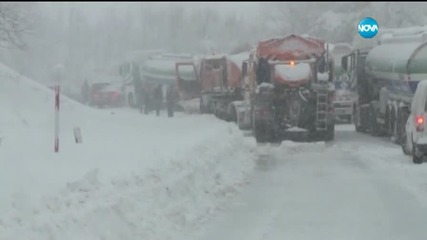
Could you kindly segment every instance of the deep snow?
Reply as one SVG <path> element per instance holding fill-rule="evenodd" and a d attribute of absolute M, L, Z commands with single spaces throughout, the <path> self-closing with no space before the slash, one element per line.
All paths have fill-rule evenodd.
<path fill-rule="evenodd" d="M 422 223 L 426 220 L 427 194 L 425 175 L 427 164 L 414 165 L 409 156 L 404 156 L 399 147 L 384 138 L 376 138 L 354 132 L 354 126 L 338 126 L 334 144 L 284 142 L 279 146 L 256 146 L 253 137 L 245 138 L 235 125 L 218 120 L 214 116 L 177 114 L 175 118 L 167 118 L 163 111 L 161 117 L 141 115 L 130 109 L 97 110 L 88 108 L 66 97 L 61 98 L 61 135 L 60 154 L 53 153 L 53 92 L 3 66 L 0 66 L 0 178 L 0 240 L 88 239 L 200 239 L 204 236 L 214 239 L 237 239 L 242 236 L 246 239 L 282 239 L 286 236 L 296 239 L 310 239 L 314 236 L 341 239 L 401 239 L 406 236 L 423 237 Z M 83 144 L 75 144 L 72 129 L 77 126 L 82 129 Z"/>
<path fill-rule="evenodd" d="M 0 66 L 0 135 L 3 139 L 0 148 L 0 240 L 89 239 L 169 239 L 184 229 L 202 221 L 207 216 L 219 208 L 244 184 L 254 165 L 254 140 L 245 138 L 235 125 L 220 121 L 211 116 L 177 114 L 175 118 L 167 118 L 164 111 L 160 117 L 141 115 L 133 110 L 100 110 L 88 108 L 65 97 L 61 97 L 60 114 L 60 152 L 55 154 L 53 148 L 54 92 L 4 66 Z M 76 125 L 81 128 L 83 144 L 75 144 L 72 130 Z"/>

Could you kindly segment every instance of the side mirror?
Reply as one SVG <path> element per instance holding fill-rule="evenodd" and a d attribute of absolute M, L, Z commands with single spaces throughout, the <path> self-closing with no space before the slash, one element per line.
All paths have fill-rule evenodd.
<path fill-rule="evenodd" d="M 346 71 L 347 71 L 348 62 L 348 58 L 347 57 L 343 57 L 341 60 L 341 65 L 343 70 Z"/>

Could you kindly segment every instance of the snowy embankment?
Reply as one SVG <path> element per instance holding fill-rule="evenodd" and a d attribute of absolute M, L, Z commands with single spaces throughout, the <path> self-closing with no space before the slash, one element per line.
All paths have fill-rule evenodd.
<path fill-rule="evenodd" d="M 0 239 L 10 240 L 79 239 L 168 239 L 187 227 L 197 223 L 227 202 L 227 198 L 236 191 L 253 169 L 255 154 L 253 150 L 255 146 L 253 139 L 244 137 L 235 125 L 216 120 L 214 116 L 188 115 L 179 114 L 174 118 L 167 118 L 164 113 L 161 117 L 140 115 L 135 112 L 95 110 L 87 108 L 72 100 L 62 97 L 61 108 L 60 152 L 55 154 L 53 148 L 54 92 L 0 65 L 0 134 L 3 138 L 0 148 L 0 187 L 2 191 L 0 201 Z M 72 130 L 76 125 L 82 129 L 83 144 L 75 144 Z"/>

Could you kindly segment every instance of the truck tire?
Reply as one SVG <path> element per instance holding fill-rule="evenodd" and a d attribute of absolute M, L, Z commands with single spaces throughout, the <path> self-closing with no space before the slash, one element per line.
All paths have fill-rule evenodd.
<path fill-rule="evenodd" d="M 324 141 L 329 142 L 327 141 L 332 141 L 334 140 L 335 126 L 333 123 L 331 126 L 328 126 L 327 131 L 325 133 L 324 137 Z"/>
<path fill-rule="evenodd" d="M 353 106 L 353 121 L 355 128 L 356 132 L 362 133 L 366 131 L 365 130 L 363 127 L 363 121 L 359 121 L 361 122 L 361 124 L 359 127 L 357 124 L 357 119 L 360 119 L 362 116 L 362 114 L 359 114 L 357 112 L 356 106 Z M 362 111 L 360 112 L 362 113 Z"/>
<path fill-rule="evenodd" d="M 376 114 L 375 108 L 372 104 L 369 108 L 369 131 L 371 136 L 379 136 L 380 134 L 379 127 L 377 123 Z"/>
<path fill-rule="evenodd" d="M 267 137 L 266 124 L 261 124 L 257 123 L 259 124 L 255 124 L 253 128 L 254 137 L 255 137 L 257 143 L 266 143 L 268 139 Z"/>
<path fill-rule="evenodd" d="M 228 120 L 232 122 L 237 123 L 238 119 L 236 107 L 234 105 L 230 104 L 231 106 L 227 109 L 229 110 L 227 114 L 227 116 Z"/>
<path fill-rule="evenodd" d="M 401 143 L 399 140 L 399 130 L 398 132 L 399 126 L 399 118 L 396 113 L 396 111 L 394 108 L 391 110 L 390 119 L 390 132 L 394 143 L 398 144 L 402 144 Z"/>
<path fill-rule="evenodd" d="M 207 113 L 210 114 L 214 114 L 215 112 L 215 106 L 213 102 L 212 101 L 208 101 L 207 106 Z"/>
<path fill-rule="evenodd" d="M 203 102 L 203 97 L 200 97 L 200 101 L 199 110 L 200 114 L 204 114 L 207 113 L 205 106 Z"/>

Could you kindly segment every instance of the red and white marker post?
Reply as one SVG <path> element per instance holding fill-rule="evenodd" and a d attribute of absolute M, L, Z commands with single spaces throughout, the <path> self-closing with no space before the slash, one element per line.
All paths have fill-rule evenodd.
<path fill-rule="evenodd" d="M 60 92 L 60 86 L 58 83 L 55 87 L 55 129 L 54 150 L 55 152 L 59 152 L 59 110 Z"/>

